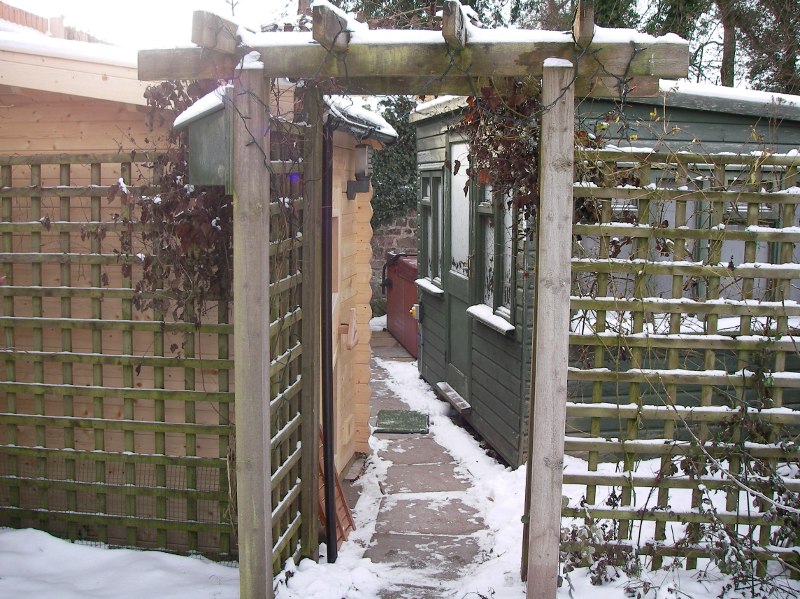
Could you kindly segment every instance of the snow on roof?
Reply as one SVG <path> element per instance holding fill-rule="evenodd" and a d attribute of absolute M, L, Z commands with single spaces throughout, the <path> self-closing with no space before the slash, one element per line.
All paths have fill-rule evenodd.
<path fill-rule="evenodd" d="M 220 86 L 211 92 L 199 99 L 186 110 L 179 115 L 174 122 L 174 127 L 179 130 L 185 128 L 191 123 L 196 121 L 207 115 L 222 109 L 224 105 L 224 97 L 227 89 L 232 89 L 232 85 L 226 84 Z"/>
<path fill-rule="evenodd" d="M 37 29 L 23 25 L 10 21 L 4 19 L 0 19 L 0 32 L 12 32 L 38 35 L 42 35 L 42 32 Z"/>
<path fill-rule="evenodd" d="M 669 80 L 660 80 L 660 95 L 652 98 L 628 98 L 627 103 L 632 104 L 639 103 L 663 105 L 666 100 L 667 106 L 710 111 L 788 119 L 800 121 L 800 96 L 755 90 L 728 87 L 711 84 Z M 440 114 L 451 112 L 465 105 L 465 98 L 456 96 L 441 96 L 432 100 L 418 104 L 412 114 L 412 121 L 419 121 Z"/>
<path fill-rule="evenodd" d="M 137 68 L 137 50 L 102 44 L 53 38 L 32 30 L 18 31 L 0 31 L 0 51 L 16 52 L 20 53 L 116 66 L 133 68 Z"/>
<path fill-rule="evenodd" d="M 363 129 L 363 132 L 352 131 L 355 134 L 359 134 L 365 137 L 383 138 L 382 141 L 393 141 L 397 139 L 398 135 L 395 129 L 380 115 L 355 104 L 351 96 L 325 96 L 325 102 L 330 110 L 330 114 L 344 122 L 345 124 Z"/>
<path fill-rule="evenodd" d="M 381 141 L 388 142 L 394 141 L 398 136 L 397 132 L 383 117 L 376 113 L 355 104 L 353 98 L 349 96 L 325 96 L 325 102 L 330 110 L 329 114 L 343 123 L 354 135 L 362 137 L 373 137 Z M 174 123 L 175 128 L 184 129 L 193 122 L 224 108 L 226 90 L 232 89 L 232 84 L 224 84 L 201 98 L 185 111 L 178 116 Z"/>
<path fill-rule="evenodd" d="M 711 84 L 682 81 L 660 80 L 660 91 L 662 96 L 656 99 L 660 105 L 665 97 L 668 105 L 673 106 L 723 112 L 747 114 L 800 120 L 800 96 L 740 88 L 734 88 Z"/>
<path fill-rule="evenodd" d="M 466 106 L 466 98 L 462 96 L 442 95 L 428 101 L 420 103 L 416 106 L 410 116 L 410 121 L 415 122 L 429 118 L 439 114 L 449 113 Z"/>

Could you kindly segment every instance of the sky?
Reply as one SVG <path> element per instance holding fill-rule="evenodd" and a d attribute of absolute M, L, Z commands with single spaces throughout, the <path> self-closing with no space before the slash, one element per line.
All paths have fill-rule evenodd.
<path fill-rule="evenodd" d="M 130 2 L 110 2 L 106 0 L 4 0 L 5 3 L 45 17 L 65 15 L 65 25 L 76 27 L 110 43 L 137 48 L 165 48 L 190 45 L 192 14 L 194 10 L 205 10 L 227 17 L 231 17 L 231 6 L 229 0 L 134 0 Z M 262 23 L 269 23 L 284 14 L 296 14 L 297 0 L 235 0 L 234 17 L 236 21 L 255 28 Z"/>

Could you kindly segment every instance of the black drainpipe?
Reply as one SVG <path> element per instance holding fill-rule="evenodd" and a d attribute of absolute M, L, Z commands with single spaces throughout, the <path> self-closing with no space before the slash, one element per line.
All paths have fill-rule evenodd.
<path fill-rule="evenodd" d="M 333 382 L 332 287 L 332 199 L 333 127 L 330 122 L 324 126 L 321 216 L 322 284 L 320 308 L 321 312 L 322 402 L 324 486 L 326 542 L 327 546 L 327 562 L 334 563 L 338 557 L 335 481 L 336 473 L 334 453 L 334 427 Z"/>

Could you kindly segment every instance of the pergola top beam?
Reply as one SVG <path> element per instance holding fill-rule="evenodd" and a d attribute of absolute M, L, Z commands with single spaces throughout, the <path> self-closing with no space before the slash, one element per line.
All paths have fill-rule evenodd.
<path fill-rule="evenodd" d="M 609 76 L 651 76 L 665 78 L 676 78 L 688 75 L 688 46 L 670 39 L 652 38 L 641 44 L 621 36 L 603 43 L 591 42 L 584 52 L 577 53 L 570 33 L 538 37 L 531 35 L 527 41 L 518 35 L 503 39 L 500 35 L 490 41 L 470 38 L 468 45 L 455 54 L 438 35 L 432 43 L 429 32 L 407 31 L 401 38 L 395 31 L 387 32 L 375 30 L 351 37 L 346 55 L 338 56 L 313 43 L 282 47 L 274 37 L 266 44 L 252 47 L 261 54 L 267 72 L 276 77 L 354 77 L 377 76 L 406 77 L 442 77 L 452 72 L 476 77 L 541 75 L 544 59 L 554 57 L 576 61 L 579 73 L 586 75 L 601 74 Z"/>
<path fill-rule="evenodd" d="M 347 51 L 351 33 L 349 29 L 349 23 L 347 17 L 332 6 L 327 4 L 317 4 L 312 7 L 313 28 L 312 33 L 312 38 L 327 50 L 339 53 Z"/>
<path fill-rule="evenodd" d="M 609 97 L 657 95 L 659 78 L 680 78 L 688 75 L 688 43 L 675 35 L 656 37 L 630 30 L 605 29 L 594 26 L 592 1 L 580 1 L 572 32 L 501 29 L 481 29 L 471 26 L 464 8 L 457 0 L 449 0 L 445 5 L 443 31 L 419 30 L 369 30 L 326 2 L 314 6 L 314 32 L 271 32 L 247 36 L 247 48 L 240 43 L 237 25 L 220 17 L 199 11 L 195 15 L 193 40 L 202 48 L 173 50 L 147 50 L 139 52 L 139 79 L 147 80 L 233 77 L 238 58 L 247 52 L 257 52 L 267 76 L 300 79 L 331 80 L 330 88 L 346 93 L 437 93 L 472 94 L 490 79 L 541 77 L 544 59 L 554 57 L 572 61 L 576 66 L 575 77 L 576 93 L 581 96 Z"/>
<path fill-rule="evenodd" d="M 479 77 L 519 77 L 542 74 L 542 64 L 546 58 L 554 57 L 577 61 L 579 75 L 586 76 L 680 78 L 688 75 L 688 43 L 673 35 L 656 38 L 644 35 L 595 35 L 591 43 L 582 51 L 577 50 L 570 33 L 508 30 L 507 36 L 495 29 L 490 37 L 480 30 L 482 35 L 454 54 L 438 31 L 394 31 L 370 30 L 351 37 L 346 54 L 338 56 L 313 41 L 310 33 L 270 33 L 255 36 L 251 49 L 259 53 L 267 73 L 276 77 L 313 78 L 338 77 L 416 77 L 442 78 L 451 75 Z M 140 79 L 179 78 L 186 75 L 182 64 L 162 63 L 158 70 L 140 74 Z M 144 50 L 139 53 L 140 61 L 154 63 L 153 58 L 166 55 L 164 50 Z"/>
<path fill-rule="evenodd" d="M 578 4 L 574 20 L 572 29 L 575 42 L 579 47 L 585 47 L 590 43 L 594 33 L 594 0 L 581 0 Z"/>
<path fill-rule="evenodd" d="M 443 11 L 442 34 L 446 42 L 450 47 L 458 49 L 466 46 L 468 39 L 468 27 L 467 29 L 468 18 L 459 0 L 446 0 L 443 7 Z"/>

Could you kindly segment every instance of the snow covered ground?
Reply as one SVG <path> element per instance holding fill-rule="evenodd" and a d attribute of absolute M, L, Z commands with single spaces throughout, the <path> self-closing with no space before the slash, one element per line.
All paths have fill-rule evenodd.
<path fill-rule="evenodd" d="M 0 529 L 0 597 L 23 597 L 30 599 L 112 598 L 131 599 L 149 596 L 163 598 L 238 598 L 238 570 L 201 559 L 174 556 L 163 553 L 100 548 L 61 541 L 39 531 Z M 431 431 L 437 442 L 450 451 L 474 483 L 465 494 L 465 501 L 479 512 L 488 527 L 478 535 L 484 560 L 451 586 L 445 596 L 462 599 L 516 599 L 525 597 L 525 585 L 519 581 L 525 468 L 509 469 L 490 458 L 472 437 L 446 417 L 447 408 L 419 378 L 414 363 L 380 361 L 389 374 L 388 385 L 414 409 L 431 415 Z M 398 580 L 411 581 L 420 574 L 410 570 L 399 572 L 385 564 L 376 564 L 362 557 L 373 533 L 381 495 L 380 484 L 386 474 L 389 462 L 372 457 L 361 481 L 361 494 L 354 513 L 358 528 L 340 550 L 337 564 L 317 563 L 307 560 L 291 566 L 276 580 L 276 599 L 373 599 Z M 657 599 L 721 597 L 730 579 L 711 566 L 691 572 L 680 569 L 647 572 L 632 580 L 622 574 L 601 586 L 592 586 L 587 569 L 578 569 L 570 574 L 571 587 L 565 583 L 559 591 L 559 598 L 622 599 L 637 597 Z M 581 487 L 564 487 L 572 505 L 580 500 Z M 800 596 L 800 581 L 792 581 L 792 588 L 782 597 Z M 568 459 L 570 470 L 584 468 L 580 460 Z M 725 597 L 742 598 L 750 596 L 739 592 L 728 592 Z M 372 439 L 373 450 L 379 449 L 380 440 Z"/>
<path fill-rule="evenodd" d="M 237 569 L 220 565 L 205 559 L 176 556 L 161 552 L 114 549 L 71 543 L 53 537 L 41 531 L 0 529 L 0 598 L 49 599 L 139 599 L 149 597 L 163 599 L 234 599 L 239 597 L 239 578 Z"/>

